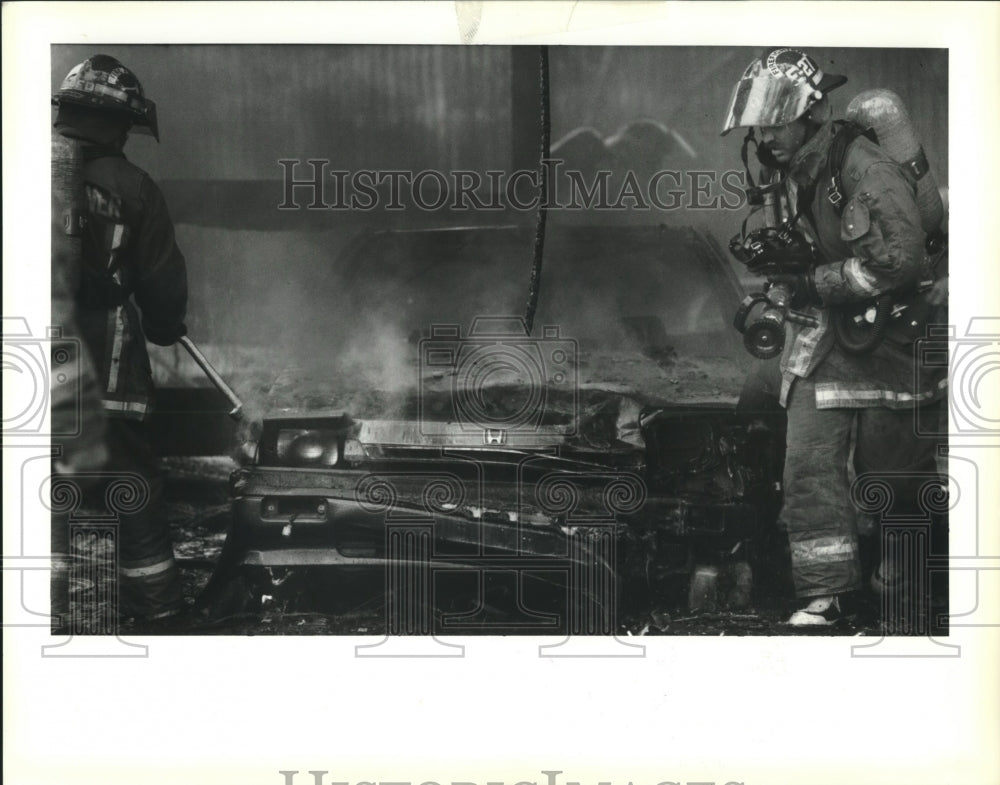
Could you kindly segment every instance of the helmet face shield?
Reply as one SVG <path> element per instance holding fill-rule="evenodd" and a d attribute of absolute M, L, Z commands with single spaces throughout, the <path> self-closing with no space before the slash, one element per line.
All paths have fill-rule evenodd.
<path fill-rule="evenodd" d="M 817 100 L 817 90 L 805 83 L 796 84 L 789 80 L 764 77 L 754 77 L 739 80 L 733 92 L 724 125 L 723 134 L 736 127 L 780 126 L 788 124 L 804 114 L 811 104 Z"/>
<path fill-rule="evenodd" d="M 724 123 L 722 135 L 737 127 L 779 126 L 788 124 L 800 117 L 814 104 L 822 99 L 825 94 L 846 82 L 845 77 L 824 73 L 813 59 L 798 50 L 784 48 L 771 50 L 749 64 L 733 91 Z"/>

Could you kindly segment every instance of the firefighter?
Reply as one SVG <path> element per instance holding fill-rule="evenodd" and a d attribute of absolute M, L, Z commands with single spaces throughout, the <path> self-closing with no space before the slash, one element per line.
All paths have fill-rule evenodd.
<path fill-rule="evenodd" d="M 773 49 L 751 62 L 734 88 L 722 135 L 737 127 L 749 128 L 746 140 L 758 142 L 757 153 L 780 204 L 782 216 L 806 236 L 817 252 L 808 272 L 770 277 L 793 291 L 792 307 L 816 319 L 816 327 L 786 321 L 779 396 L 788 418 L 781 523 L 789 538 L 794 588 L 801 607 L 787 620 L 790 625 L 830 625 L 847 614 L 865 583 L 860 567 L 857 510 L 852 503 L 849 464 L 852 440 L 856 473 L 883 472 L 892 490 L 892 515 L 918 514 L 918 488 L 935 469 L 935 440 L 917 437 L 914 414 L 935 423 L 945 389 L 945 370 L 916 369 L 911 335 L 895 335 L 891 326 L 885 339 L 870 351 L 858 353 L 843 346 L 834 324 L 837 314 L 886 293 L 908 294 L 927 273 L 928 263 L 914 177 L 864 134 L 834 144 L 841 130 L 833 121 L 828 95 L 847 81 L 845 77 L 823 72 L 812 58 L 794 49 Z M 899 568 L 886 554 L 869 583 L 879 591 L 897 590 L 903 583 Z M 841 177 L 831 176 L 837 166 Z"/>
<path fill-rule="evenodd" d="M 168 347 L 185 334 L 187 282 L 185 261 L 175 242 L 174 229 L 160 190 L 146 173 L 127 160 L 123 151 L 130 130 L 147 133 L 159 140 L 154 103 L 146 98 L 137 77 L 116 59 L 99 53 L 72 68 L 51 100 L 57 110 L 54 127 L 62 136 L 77 140 L 82 148 L 86 203 L 81 268 L 75 293 L 77 323 L 82 341 L 98 368 L 102 408 L 106 417 L 107 470 L 139 474 L 148 484 L 148 502 L 138 510 L 119 514 L 119 605 L 122 617 L 152 620 L 175 616 L 184 606 L 179 572 L 175 564 L 169 530 L 162 506 L 162 479 L 146 426 L 153 400 L 152 376 L 145 340 Z"/>

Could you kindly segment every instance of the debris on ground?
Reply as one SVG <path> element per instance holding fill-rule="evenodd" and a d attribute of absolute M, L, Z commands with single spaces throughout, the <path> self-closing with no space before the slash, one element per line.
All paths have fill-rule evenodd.
<path fill-rule="evenodd" d="M 164 462 L 166 478 L 165 503 L 187 598 L 194 598 L 206 586 L 225 539 L 229 523 L 227 475 L 235 466 L 230 459 L 184 458 Z M 788 600 L 757 600 L 751 607 L 705 608 L 699 611 L 688 610 L 687 597 L 678 599 L 678 607 L 660 603 L 651 608 L 626 608 L 620 612 L 619 634 L 634 636 L 668 635 L 672 636 L 821 635 L 860 636 L 881 634 L 878 624 L 846 621 L 834 627 L 800 630 L 784 625 L 789 613 Z M 385 635 L 387 630 L 384 599 L 369 592 L 343 604 L 335 613 L 304 612 L 277 602 L 267 603 L 258 611 L 209 620 L 194 613 L 184 615 L 183 624 L 166 625 L 161 634 L 225 635 Z M 107 570 L 90 571 L 90 581 L 76 581 L 71 588 L 71 608 L 85 630 L 100 634 L 107 611 L 108 586 L 114 577 Z M 82 552 L 79 557 L 106 565 L 107 554 Z M 527 632 L 516 628 L 504 628 L 503 634 Z M 737 574 L 736 586 L 743 590 L 742 575 Z M 129 624 L 124 624 L 119 631 L 129 633 Z"/>

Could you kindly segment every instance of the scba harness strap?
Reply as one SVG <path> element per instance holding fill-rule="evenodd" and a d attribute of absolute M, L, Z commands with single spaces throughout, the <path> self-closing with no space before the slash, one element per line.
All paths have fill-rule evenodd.
<path fill-rule="evenodd" d="M 844 190 L 842 176 L 842 169 L 848 147 L 859 137 L 864 136 L 875 144 L 879 143 L 876 132 L 871 128 L 864 129 L 855 123 L 848 121 L 835 121 L 838 128 L 830 147 L 828 155 L 826 169 L 829 176 L 829 189 L 827 198 L 839 217 L 843 213 L 844 197 Z"/>
<path fill-rule="evenodd" d="M 844 192 L 842 177 L 842 168 L 848 147 L 861 135 L 878 145 L 878 139 L 873 128 L 866 129 L 850 121 L 835 121 L 837 129 L 829 151 L 824 169 L 827 174 L 830 187 L 827 197 L 839 217 L 843 210 Z M 763 204 L 765 194 L 778 190 L 783 183 L 780 179 L 774 183 L 758 185 L 754 179 L 749 164 L 749 147 L 753 145 L 757 159 L 766 169 L 775 170 L 780 168 L 778 163 L 767 148 L 760 145 L 751 126 L 745 135 L 741 148 L 741 157 L 747 181 L 746 195 L 750 206 L 758 206 Z M 799 209 L 799 213 L 811 214 L 809 207 L 815 195 L 817 182 L 800 192 L 799 205 L 806 209 Z"/>
<path fill-rule="evenodd" d="M 921 295 L 922 288 L 885 293 L 874 300 L 874 317 L 867 316 L 868 326 L 860 330 L 856 328 L 862 323 L 858 313 L 840 312 L 833 322 L 838 343 L 845 352 L 856 355 L 869 353 L 887 337 L 898 345 L 909 345 L 922 333 L 932 310 Z M 851 121 L 838 121 L 838 128 L 828 154 L 826 169 L 829 185 L 827 199 L 838 217 L 842 215 L 846 199 L 842 176 L 842 168 L 849 147 L 861 135 L 876 144 L 880 143 L 874 129 L 864 129 Z M 917 177 L 927 170 L 926 161 L 922 154 L 914 161 L 903 166 Z M 938 229 L 924 239 L 929 250 L 944 238 Z M 906 311 L 906 319 L 891 317 Z"/>
<path fill-rule="evenodd" d="M 893 294 L 885 293 L 874 299 L 874 316 L 866 326 L 864 314 L 868 313 L 871 303 L 859 309 L 837 310 L 832 321 L 838 345 L 848 354 L 857 356 L 870 353 L 882 343 L 893 305 Z M 819 183 L 824 180 L 828 183 L 827 199 L 839 219 L 842 215 L 845 203 L 845 192 L 842 171 L 848 148 L 862 135 L 878 145 L 877 136 L 872 128 L 865 129 L 850 121 L 835 121 L 836 130 L 827 155 L 823 177 L 812 183 L 800 202 L 800 212 L 804 211 L 815 227 L 815 221 L 811 209 Z"/>
<path fill-rule="evenodd" d="M 824 176 L 799 191 L 795 214 L 788 222 L 788 228 L 792 228 L 804 214 L 814 226 L 812 206 L 820 180 L 830 184 L 827 198 L 839 218 L 843 211 L 845 191 L 843 186 L 842 169 L 847 149 L 861 135 L 878 144 L 877 136 L 872 128 L 865 129 L 850 121 L 834 121 L 837 128 L 823 168 Z M 764 204 L 766 194 L 776 191 L 783 185 L 783 177 L 770 184 L 758 185 L 753 178 L 749 164 L 749 146 L 753 145 L 759 162 L 768 169 L 776 170 L 780 167 L 767 148 L 760 145 L 754 134 L 754 129 L 750 128 L 744 138 L 741 150 L 741 157 L 745 170 L 748 186 L 745 190 L 749 205 L 758 207 Z M 744 237 L 749 217 L 744 221 L 741 233 Z"/>
<path fill-rule="evenodd" d="M 829 189 L 826 197 L 838 217 L 842 215 L 845 199 L 845 190 L 843 185 L 842 170 L 848 148 L 858 138 L 862 136 L 877 144 L 877 137 L 873 129 L 864 129 L 851 121 L 834 121 L 837 128 L 829 149 L 823 169 L 824 174 L 799 192 L 795 221 L 801 215 L 806 215 L 811 224 L 815 225 L 812 206 L 820 182 L 828 182 Z"/>

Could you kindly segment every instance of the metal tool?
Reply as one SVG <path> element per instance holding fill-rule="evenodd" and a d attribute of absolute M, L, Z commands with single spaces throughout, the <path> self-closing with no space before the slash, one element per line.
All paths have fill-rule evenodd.
<path fill-rule="evenodd" d="M 183 335 L 178 341 L 188 352 L 213 384 L 227 399 L 233 407 L 228 415 L 238 421 L 243 419 L 243 403 L 233 390 L 219 374 L 190 338 Z"/>

